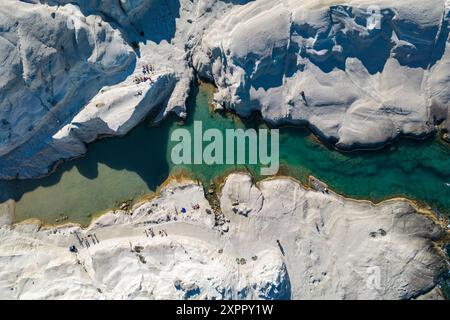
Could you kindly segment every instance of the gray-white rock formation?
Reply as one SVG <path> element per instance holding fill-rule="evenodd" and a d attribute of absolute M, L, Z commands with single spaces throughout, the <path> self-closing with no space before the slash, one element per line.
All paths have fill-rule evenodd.
<path fill-rule="evenodd" d="M 152 112 L 158 121 L 171 112 L 185 116 L 185 102 L 194 73 L 212 81 L 219 87 L 215 97 L 216 105 L 234 110 L 244 116 L 259 110 L 268 122 L 306 124 L 319 135 L 343 149 L 377 146 L 400 135 L 422 136 L 434 132 L 439 121 L 445 121 L 442 126 L 448 129 L 449 103 L 449 0 L 422 1 L 418 0 L 380 1 L 380 30 L 368 9 L 373 2 L 368 0 L 335 1 L 295 0 L 147 0 L 137 1 L 7 0 L 2 2 L 0 15 L 0 179 L 29 178 L 45 175 L 60 160 L 78 156 L 86 152 L 85 144 L 104 135 L 123 135 Z M 143 74 L 145 65 L 151 65 L 152 72 Z"/>
<path fill-rule="evenodd" d="M 434 290 L 438 276 L 448 268 L 448 263 L 435 242 L 447 233 L 444 228 L 421 213 L 406 200 L 390 200 L 379 205 L 342 198 L 337 194 L 308 190 L 289 178 L 266 179 L 255 186 L 246 174 L 232 174 L 227 179 L 222 189 L 220 201 L 224 217 L 215 216 L 205 198 L 203 187 L 189 181 L 169 183 L 156 198 L 136 205 L 128 212 L 122 211 L 110 212 L 98 218 L 86 230 L 76 226 L 42 227 L 30 222 L 0 226 L 0 299 L 61 299 L 74 298 L 97 299 L 101 298 L 118 299 L 152 298 L 163 299 L 378 299 L 439 298 L 439 290 Z M 69 252 L 70 245 L 77 246 L 77 252 Z"/>
<path fill-rule="evenodd" d="M 98 91 L 104 86 L 123 81 L 135 64 L 135 54 L 124 41 L 120 33 L 96 16 L 84 17 L 76 7 L 69 5 L 60 9 L 9 0 L 1 4 L 0 13 L 1 42 L 0 51 L 0 120 L 0 178 L 9 178 L 17 176 L 32 177 L 47 173 L 51 165 L 59 159 L 80 155 L 85 150 L 82 138 L 77 138 L 77 132 L 84 132 L 83 123 L 78 123 L 79 130 L 74 130 L 69 143 L 69 138 L 59 139 L 53 137 L 64 124 L 71 120 Z M 101 121 L 97 121 L 96 126 L 101 126 Z M 76 21 L 68 20 L 72 15 Z M 105 125 L 97 131 L 105 130 Z"/>
<path fill-rule="evenodd" d="M 258 110 L 265 120 L 278 124 L 306 124 L 315 132 L 341 149 L 378 146 L 401 135 L 424 136 L 436 130 L 440 121 L 448 118 L 450 92 L 449 88 L 450 72 L 448 61 L 450 2 L 445 0 L 433 1 L 409 0 L 395 1 L 379 0 L 373 8 L 374 1 L 334 1 L 258 0 L 241 7 L 236 7 L 209 28 L 194 56 L 194 65 L 200 74 L 216 84 L 218 88 L 215 98 L 216 106 L 234 110 L 244 117 Z"/>
<path fill-rule="evenodd" d="M 185 101 L 188 95 L 193 72 L 189 65 L 189 55 L 185 47 L 193 40 L 190 33 L 201 34 L 191 31 L 209 22 L 206 17 L 194 26 L 192 22 L 195 16 L 205 15 L 199 2 L 171 0 L 121 1 L 28 1 L 6 0 L 0 10 L 0 74 L 2 78 L 0 82 L 0 179 L 25 178 L 39 177 L 48 173 L 57 161 L 78 156 L 86 152 L 85 144 L 105 135 L 124 135 L 152 112 L 158 121 L 170 112 L 185 116 Z M 215 9 L 214 14 L 221 12 Z"/>

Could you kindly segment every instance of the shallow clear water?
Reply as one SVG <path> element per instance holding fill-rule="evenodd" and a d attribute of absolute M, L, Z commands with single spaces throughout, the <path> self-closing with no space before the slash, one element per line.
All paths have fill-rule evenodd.
<path fill-rule="evenodd" d="M 38 218 L 46 222 L 52 223 L 61 216 L 68 216 L 70 220 L 86 224 L 92 215 L 116 206 L 122 201 L 152 193 L 172 172 L 188 171 L 191 176 L 208 185 L 214 178 L 222 177 L 228 172 L 238 169 L 248 170 L 258 179 L 259 168 L 255 166 L 242 167 L 226 165 L 205 165 L 173 166 L 170 159 L 170 152 L 174 144 L 169 141 L 171 132 L 182 125 L 174 119 L 169 119 L 154 128 L 145 122 L 124 137 L 104 139 L 91 145 L 86 156 L 63 164 L 49 177 L 37 180 L 9 181 L 0 181 L 0 200 L 16 199 L 15 220 L 19 221 L 29 218 Z M 368 152 L 340 153 L 318 142 L 307 130 L 299 128 L 280 128 L 280 157 L 282 167 L 279 173 L 293 176 L 304 182 L 310 173 L 328 184 L 332 189 L 351 197 L 380 201 L 389 197 L 404 196 L 417 200 L 443 212 L 450 213 L 450 188 L 445 184 L 450 182 L 450 148 L 435 138 L 423 141 L 402 140 L 381 150 Z M 201 85 L 199 89 L 195 88 L 189 102 L 189 116 L 183 126 L 192 132 L 194 120 L 202 120 L 204 129 L 210 128 L 261 127 L 266 126 L 256 121 L 242 121 L 233 116 L 210 112 L 208 107 L 214 89 L 208 85 Z"/>

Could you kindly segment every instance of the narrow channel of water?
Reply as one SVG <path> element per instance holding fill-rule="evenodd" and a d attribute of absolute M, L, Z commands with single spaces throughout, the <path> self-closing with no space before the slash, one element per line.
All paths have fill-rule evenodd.
<path fill-rule="evenodd" d="M 237 169 L 246 169 L 259 179 L 259 166 L 242 167 L 226 165 L 192 165 L 176 168 L 170 161 L 171 148 L 175 145 L 169 141 L 171 132 L 181 125 L 176 119 L 168 119 L 159 125 L 151 127 L 147 122 L 140 125 L 124 137 L 108 138 L 92 144 L 86 156 L 63 164 L 51 176 L 38 180 L 0 181 L 0 200 L 15 199 L 15 221 L 21 221 L 28 218 L 38 218 L 51 224 L 63 216 L 68 216 L 71 221 L 87 224 L 93 215 L 116 206 L 122 201 L 152 193 L 170 174 L 180 170 L 187 170 L 192 177 L 200 180 L 207 185 L 215 178 Z M 422 141 L 402 140 L 381 150 L 368 152 L 340 153 L 318 142 L 305 128 L 280 128 L 280 158 L 282 165 L 281 173 L 290 175 L 304 182 L 310 173 L 328 184 L 332 189 L 347 196 L 376 201 L 398 196 L 403 196 L 417 200 L 443 212 L 450 213 L 450 161 L 450 148 L 435 138 Z M 266 125 L 252 121 L 243 122 L 235 116 L 209 112 L 209 105 L 214 89 L 207 84 L 194 89 L 188 103 L 188 118 L 182 126 L 193 132 L 193 120 L 202 120 L 204 129 L 217 128 L 223 131 L 228 128 L 264 127 Z"/>

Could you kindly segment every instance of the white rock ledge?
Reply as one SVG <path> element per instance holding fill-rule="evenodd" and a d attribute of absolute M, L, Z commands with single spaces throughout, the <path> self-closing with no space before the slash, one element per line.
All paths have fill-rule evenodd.
<path fill-rule="evenodd" d="M 0 299 L 137 299 L 141 298 L 172 299 L 406 299 L 420 296 L 435 288 L 437 277 L 448 268 L 448 264 L 435 242 L 445 235 L 446 230 L 421 213 L 407 200 L 393 200 L 374 205 L 368 202 L 346 199 L 336 194 L 307 190 L 294 180 L 287 178 L 266 179 L 255 186 L 246 174 L 232 174 L 226 179 L 220 200 L 224 216 L 216 220 L 201 186 L 189 181 L 170 182 L 156 198 L 136 205 L 128 211 L 110 212 L 98 218 L 86 229 L 71 225 L 45 228 L 31 222 L 0 226 Z M 441 298 L 438 288 L 423 298 Z M 77 253 L 68 251 L 71 244 L 76 246 Z"/>
<path fill-rule="evenodd" d="M 279 124 L 307 125 L 318 135 L 341 149 L 369 148 L 379 146 L 402 135 L 423 137 L 441 129 L 449 131 L 450 80 L 449 1 L 383 0 L 377 2 L 383 14 L 381 29 L 366 29 L 367 7 L 374 4 L 371 0 L 327 1 L 305 0 L 150 0 L 121 2 L 116 0 L 30 0 L 26 1 L 4 0 L 0 12 L 0 157 L 0 179 L 34 178 L 46 175 L 59 160 L 80 156 L 86 152 L 86 144 L 104 135 L 123 135 L 150 114 L 159 112 L 155 119 L 161 120 L 170 112 L 186 116 L 185 103 L 195 71 L 219 87 L 214 99 L 217 107 L 235 110 L 241 117 L 259 111 L 267 122 Z M 134 79 L 143 76 L 142 69 L 146 64 L 154 67 L 150 80 L 135 85 Z"/>
<path fill-rule="evenodd" d="M 266 121 L 276 124 L 305 124 L 317 134 L 340 149 L 375 148 L 400 136 L 424 137 L 436 131 L 440 121 L 448 119 L 450 101 L 449 34 L 450 2 L 445 0 L 433 1 L 411 0 L 394 1 L 384 0 L 376 2 L 382 15 L 380 29 L 366 29 L 367 9 L 375 3 L 371 0 L 329 1 L 301 0 L 258 0 L 234 8 L 208 28 L 193 56 L 193 64 L 201 76 L 213 82 L 219 88 L 213 99 L 218 107 L 234 110 L 240 115 L 247 116 L 258 111 Z M 445 121 L 442 128 L 449 128 Z"/>

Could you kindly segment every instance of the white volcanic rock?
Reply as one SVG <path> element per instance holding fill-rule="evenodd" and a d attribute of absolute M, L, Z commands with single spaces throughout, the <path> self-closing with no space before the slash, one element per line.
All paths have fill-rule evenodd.
<path fill-rule="evenodd" d="M 432 288 L 437 276 L 447 268 L 432 242 L 442 235 L 442 229 L 427 218 L 417 213 L 408 201 L 398 200 L 387 201 L 376 206 L 368 202 L 347 200 L 335 194 L 316 191 L 308 191 L 296 182 L 286 177 L 261 181 L 257 186 L 263 196 L 263 205 L 258 213 L 247 218 L 228 210 L 222 211 L 230 221 L 229 238 L 237 237 L 245 246 L 238 247 L 241 255 L 248 254 L 264 245 L 269 247 L 276 246 L 279 240 L 280 249 L 289 274 L 292 299 L 408 299 Z M 224 189 L 228 189 L 230 185 L 242 184 L 239 189 L 244 191 L 240 196 L 245 198 L 251 185 L 247 175 L 233 174 L 227 178 Z M 221 203 L 232 201 L 227 194 L 222 195 Z"/>
<path fill-rule="evenodd" d="M 261 210 L 263 203 L 263 199 L 261 191 L 256 186 L 251 183 L 252 179 L 250 176 L 242 176 L 241 179 L 237 180 L 230 179 L 222 190 L 221 203 L 221 207 L 224 212 L 233 212 L 245 216 L 255 215 Z"/>
<path fill-rule="evenodd" d="M 449 32 L 450 28 L 450 1 L 446 0 L 445 23 L 441 27 L 443 31 L 439 40 L 439 45 L 438 50 L 444 51 L 441 59 L 432 67 L 428 90 L 429 90 L 431 98 L 431 104 L 433 112 L 438 120 L 445 120 L 443 127 L 447 132 L 450 132 L 450 90 L 449 92 L 450 84 L 450 36 Z"/>
<path fill-rule="evenodd" d="M 0 227 L 0 299 L 135 299 L 144 298 L 167 299 L 314 299 L 318 298 L 339 299 L 405 299 L 419 296 L 433 289 L 438 275 L 446 269 L 447 265 L 434 242 L 445 233 L 441 227 L 416 211 L 409 202 L 401 200 L 388 201 L 378 205 L 346 199 L 334 194 L 307 190 L 291 179 L 281 178 L 263 181 L 255 186 L 246 174 L 233 174 L 228 177 L 223 188 L 221 204 L 229 232 L 224 232 L 214 228 L 215 218 L 200 186 L 190 181 L 170 182 L 156 198 L 136 205 L 128 211 L 110 212 L 98 218 L 86 230 L 76 226 L 43 227 L 31 222 Z M 233 211 L 236 202 L 243 203 L 252 211 L 247 217 Z M 421 298 L 438 298 L 434 290 Z M 70 245 L 76 245 L 78 253 L 69 252 Z M 184 215 L 180 208 L 187 208 Z"/>
<path fill-rule="evenodd" d="M 152 112 L 157 122 L 172 111 L 182 117 L 186 115 L 185 101 L 188 95 L 193 72 L 188 63 L 188 54 L 185 47 L 191 41 L 195 44 L 195 38 L 190 36 L 191 30 L 208 23 L 206 16 L 201 22 L 191 25 L 198 8 L 190 1 L 130 1 L 122 3 L 118 1 L 27 1 L 6 0 L 0 10 L 0 76 L 0 179 L 33 178 L 47 174 L 59 160 L 78 156 L 86 152 L 85 144 L 105 135 L 124 135 Z M 143 75 L 143 68 L 146 64 L 152 67 L 151 73 Z M 136 84 L 137 77 L 144 81 Z"/>
<path fill-rule="evenodd" d="M 151 113 L 157 122 L 172 111 L 182 117 L 186 115 L 185 101 L 195 72 L 215 83 L 219 89 L 214 98 L 217 106 L 232 109 L 244 116 L 259 110 L 267 121 L 278 123 L 306 124 L 319 135 L 343 149 L 377 146 L 400 135 L 421 136 L 436 131 L 436 125 L 448 118 L 449 110 L 448 22 L 450 4 L 442 0 L 424 2 L 419 0 L 379 1 L 383 16 L 380 30 L 366 26 L 368 0 L 339 1 L 263 0 L 252 1 L 210 0 L 77 1 L 69 0 L 5 0 L 0 11 L 0 179 L 33 178 L 47 174 L 59 160 L 79 156 L 86 152 L 85 144 L 105 135 L 124 135 Z M 149 80 L 136 84 L 136 77 L 142 77 L 145 64 L 154 67 Z M 447 120 L 441 128 L 450 129 Z"/>
<path fill-rule="evenodd" d="M 230 252 L 220 250 L 224 245 L 218 232 L 213 230 L 214 216 L 204 196 L 203 187 L 190 183 L 172 183 L 163 190 L 161 196 L 151 201 L 138 205 L 129 214 L 123 211 L 111 212 L 101 217 L 85 230 L 70 225 L 52 228 L 41 228 L 33 224 L 23 224 L 12 227 L 4 226 L 0 229 L 0 266 L 0 297 L 6 299 L 63 299 L 72 298 L 95 299 L 132 299 L 143 298 L 176 299 L 199 298 L 203 299 L 258 298 L 277 298 L 287 294 L 289 282 L 285 265 L 277 251 L 273 249 L 261 252 L 259 261 L 248 261 L 245 265 L 236 263 L 236 257 Z M 74 244 L 78 246 L 78 253 L 70 253 L 68 247 Z M 199 209 L 192 209 L 192 203 L 201 205 Z M 187 214 L 180 213 L 182 206 L 187 208 Z M 80 246 L 77 237 L 83 239 L 84 247 Z M 167 231 L 167 236 L 161 236 L 161 230 Z M 150 236 L 153 231 L 156 237 Z"/>
<path fill-rule="evenodd" d="M 68 17 L 82 15 L 76 7 L 69 5 L 58 10 L 44 6 L 9 0 L 2 3 L 0 24 L 2 31 L 0 51 L 0 75 L 0 116 L 1 120 L 0 133 L 0 178 L 9 178 L 17 176 L 36 176 L 46 173 L 52 163 L 62 158 L 72 157 L 81 153 L 78 146 L 71 149 L 51 136 L 82 107 L 104 84 L 122 81 L 134 62 L 135 54 L 124 41 L 120 33 L 101 21 L 99 17 L 92 15 L 73 22 Z"/>
<path fill-rule="evenodd" d="M 289 123 L 306 124 L 319 135 L 332 142 L 342 149 L 377 146 L 401 135 L 423 136 L 435 131 L 435 125 L 448 116 L 449 96 L 448 37 L 449 3 L 444 0 L 436 1 L 407 0 L 401 1 L 378 1 L 381 17 L 380 30 L 369 23 L 367 10 L 375 3 L 366 0 L 346 1 L 258 0 L 233 9 L 208 29 L 194 55 L 193 63 L 200 75 L 214 82 L 219 87 L 214 99 L 218 107 L 231 109 L 245 117 L 258 110 L 265 120 L 278 124 Z"/>

